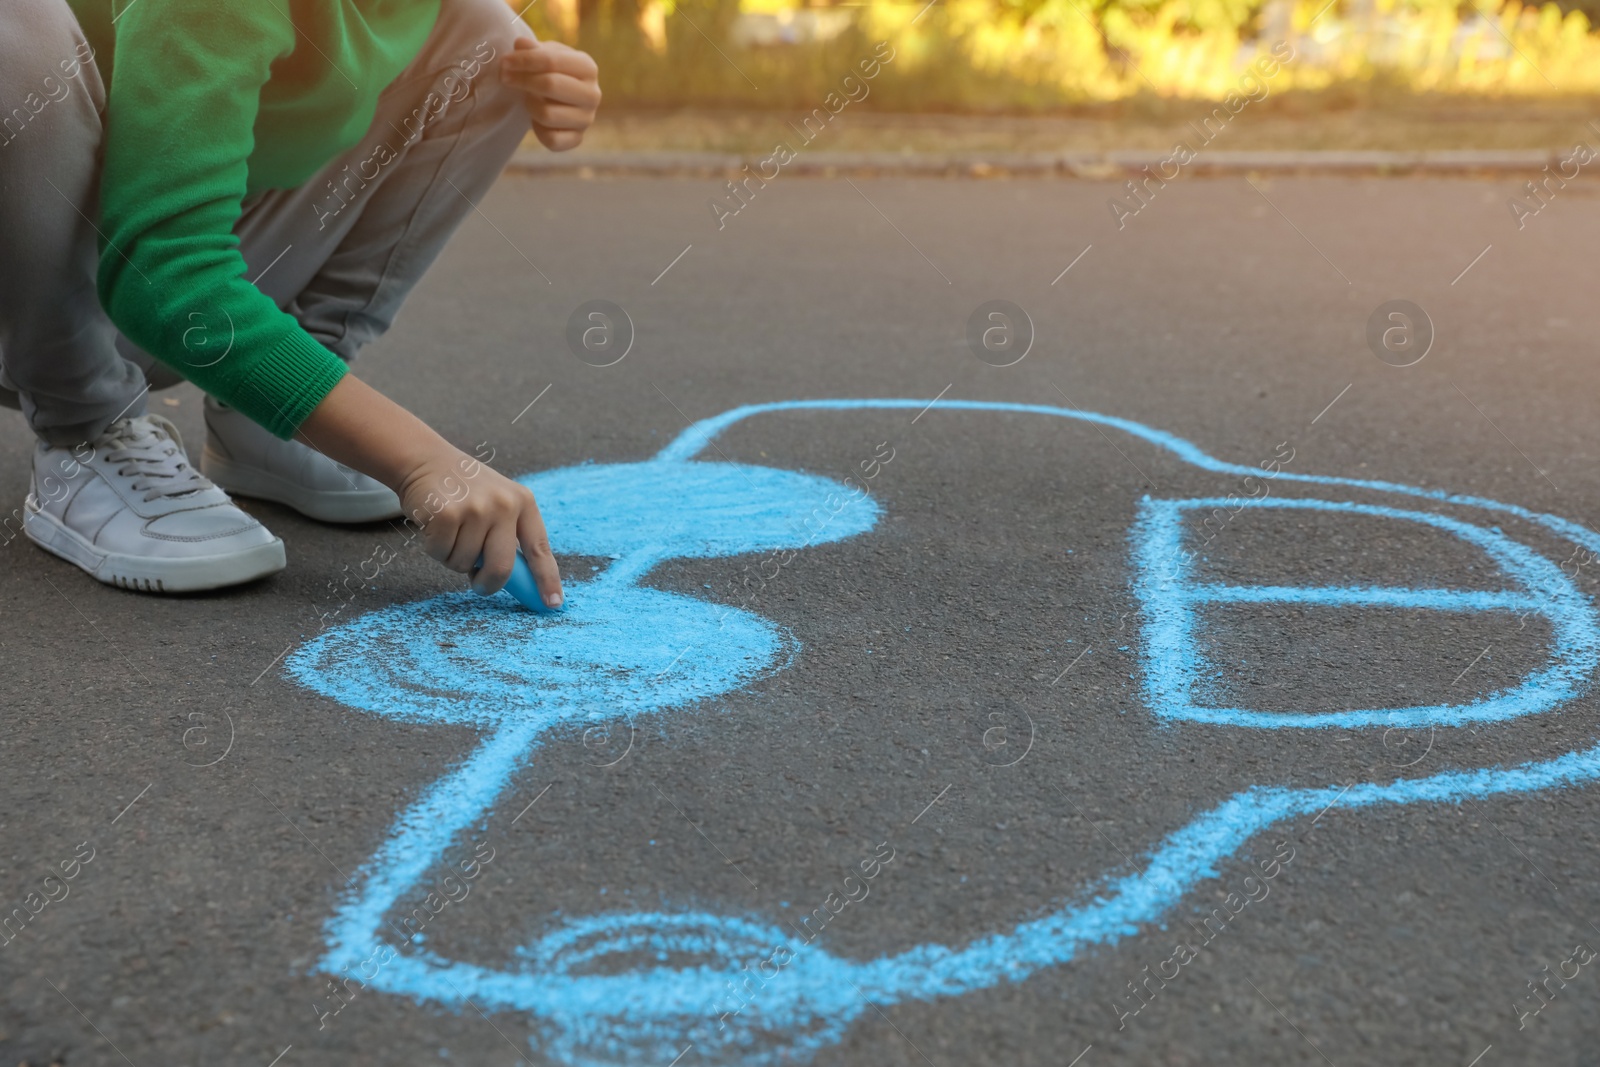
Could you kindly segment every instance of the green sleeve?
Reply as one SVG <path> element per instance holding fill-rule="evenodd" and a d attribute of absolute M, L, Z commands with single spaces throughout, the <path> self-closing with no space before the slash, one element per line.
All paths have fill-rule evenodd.
<path fill-rule="evenodd" d="M 102 252 L 98 281 L 99 297 L 111 320 L 130 340 L 213 396 L 233 406 L 280 437 L 288 438 L 345 373 L 345 365 L 249 282 L 234 228 L 246 190 L 260 93 L 275 60 L 294 50 L 296 35 L 283 0 L 141 0 L 123 7 L 116 26 L 116 56 L 108 99 L 101 191 Z"/>

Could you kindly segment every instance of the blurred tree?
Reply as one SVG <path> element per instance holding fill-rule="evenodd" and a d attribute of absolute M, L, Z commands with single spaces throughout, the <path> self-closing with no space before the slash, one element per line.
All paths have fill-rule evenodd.
<path fill-rule="evenodd" d="M 1574 11 L 1582 13 L 1592 24 L 1600 20 L 1600 0 L 1556 0 L 1558 6 L 1564 13 Z"/>
<path fill-rule="evenodd" d="M 937 0 L 721 0 L 543 0 L 524 13 L 538 31 L 576 42 L 602 62 L 610 106 L 651 108 L 698 106 L 810 110 L 834 88 L 855 57 L 886 41 L 895 47 L 894 76 L 875 82 L 869 107 L 910 111 L 1044 111 L 1099 101 L 1138 100 L 1141 107 L 1182 100 L 1220 100 L 1236 90 L 1244 68 L 1276 41 L 1290 42 L 1296 58 L 1274 77 L 1273 95 L 1299 89 L 1347 102 L 1416 92 L 1523 96 L 1600 93 L 1600 37 L 1591 32 L 1590 8 L 1600 19 L 1600 0 L 1557 0 L 1539 5 L 1516 0 Z M 769 32 L 772 27 L 811 26 L 841 10 L 851 12 L 848 26 L 830 31 Z M 832 9 L 792 17 L 808 6 Z"/>

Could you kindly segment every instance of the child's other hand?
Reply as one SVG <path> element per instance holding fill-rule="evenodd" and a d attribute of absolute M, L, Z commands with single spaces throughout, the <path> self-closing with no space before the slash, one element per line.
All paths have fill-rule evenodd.
<path fill-rule="evenodd" d="M 399 491 L 405 514 L 422 528 L 424 551 L 453 571 L 470 574 L 481 553 L 485 565 L 472 576 L 473 591 L 486 596 L 501 590 L 511 573 L 517 548 L 520 544 L 545 605 L 558 609 L 563 601 L 559 570 L 550 549 L 543 520 L 531 491 L 460 451 L 451 448 L 450 453 L 426 460 L 411 473 Z"/>
<path fill-rule="evenodd" d="M 519 38 L 514 51 L 501 59 L 500 76 L 503 82 L 521 89 L 536 137 L 551 151 L 564 151 L 580 145 L 585 131 L 593 124 L 601 98 L 597 65 L 590 55 L 558 42 Z"/>

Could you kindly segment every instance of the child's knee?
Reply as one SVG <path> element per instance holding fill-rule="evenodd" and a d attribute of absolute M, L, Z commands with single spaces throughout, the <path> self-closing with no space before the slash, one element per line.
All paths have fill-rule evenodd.
<path fill-rule="evenodd" d="M 439 21 L 440 28 L 450 36 L 452 53 L 459 53 L 458 59 L 466 63 L 479 62 L 487 67 L 500 57 L 514 50 L 518 39 L 533 39 L 533 33 L 505 0 L 442 0 Z"/>

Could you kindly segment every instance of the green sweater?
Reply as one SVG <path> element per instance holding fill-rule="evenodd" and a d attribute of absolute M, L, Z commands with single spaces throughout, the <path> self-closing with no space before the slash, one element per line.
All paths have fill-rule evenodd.
<path fill-rule="evenodd" d="M 111 320 L 132 341 L 215 397 L 238 408 L 280 437 L 287 438 L 345 373 L 345 365 L 250 283 L 233 229 L 246 196 L 268 189 L 298 187 L 335 156 L 359 142 L 373 119 L 378 95 L 420 51 L 437 18 L 440 0 L 68 0 L 92 47 L 108 92 L 101 191 L 99 298 Z"/>

